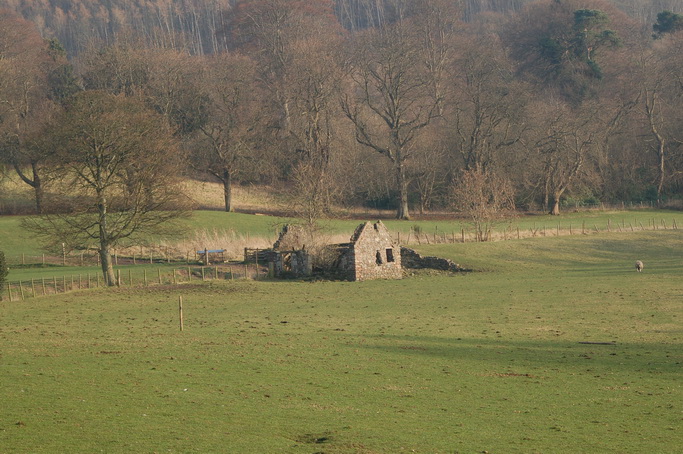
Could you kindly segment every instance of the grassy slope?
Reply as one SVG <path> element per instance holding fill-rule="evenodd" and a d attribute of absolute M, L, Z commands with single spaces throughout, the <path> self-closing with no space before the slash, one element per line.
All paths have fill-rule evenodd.
<path fill-rule="evenodd" d="M 453 258 L 464 266 L 486 271 L 450 276 L 421 273 L 411 279 L 360 283 L 239 282 L 169 288 L 83 292 L 0 305 L 0 400 L 0 444 L 5 452 L 162 452 L 394 453 L 399 452 L 592 452 L 611 453 L 672 452 L 683 443 L 681 431 L 683 392 L 681 381 L 683 311 L 680 304 L 683 255 L 680 231 L 652 232 L 537 239 L 483 244 L 424 246 L 422 252 Z M 177 332 L 177 300 L 184 295 L 186 331 Z M 646 262 L 645 273 L 635 274 L 632 262 L 637 258 Z"/>

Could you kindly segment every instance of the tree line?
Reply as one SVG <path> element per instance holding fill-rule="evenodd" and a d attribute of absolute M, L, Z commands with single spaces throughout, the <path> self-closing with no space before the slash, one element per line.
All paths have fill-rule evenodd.
<path fill-rule="evenodd" d="M 223 5 L 218 1 L 201 10 L 201 15 L 215 11 L 213 27 L 202 27 L 202 41 L 218 43 L 208 52 L 199 52 L 191 39 L 196 30 L 179 27 L 178 38 L 150 40 L 150 28 L 121 30 L 107 40 L 91 40 L 71 58 L 59 40 L 42 38 L 38 26 L 5 9 L 0 15 L 0 155 L 6 171 L 13 171 L 34 190 L 36 212 L 44 214 L 53 237 L 76 244 L 97 238 L 103 255 L 116 242 L 165 223 L 168 217 L 184 212 L 180 176 L 211 178 L 223 185 L 226 212 L 233 208 L 231 189 L 236 183 L 270 184 L 289 194 L 290 209 L 309 222 L 332 214 L 337 207 L 363 205 L 396 210 L 396 218 L 408 219 L 412 212 L 446 208 L 467 212 L 486 209 L 540 208 L 557 215 L 566 202 L 664 200 L 680 196 L 682 171 L 683 16 L 673 11 L 659 11 L 654 22 L 646 23 L 620 9 L 626 2 L 561 0 L 509 3 L 506 11 L 474 12 L 473 3 L 444 0 L 339 1 L 325 0 L 245 0 Z"/>

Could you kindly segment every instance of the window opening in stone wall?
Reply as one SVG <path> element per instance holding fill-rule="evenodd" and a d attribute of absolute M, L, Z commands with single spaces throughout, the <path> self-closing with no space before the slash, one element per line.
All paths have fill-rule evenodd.
<path fill-rule="evenodd" d="M 382 258 L 380 251 L 377 251 L 376 254 L 376 263 L 377 265 L 381 265 L 383 263 Z"/>
<path fill-rule="evenodd" d="M 395 260 L 394 261 L 393 249 L 389 248 L 387 249 L 386 250 L 387 262 L 394 262 Z"/>

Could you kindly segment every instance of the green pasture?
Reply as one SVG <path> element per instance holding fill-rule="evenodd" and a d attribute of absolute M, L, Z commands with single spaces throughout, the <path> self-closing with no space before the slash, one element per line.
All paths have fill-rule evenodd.
<path fill-rule="evenodd" d="M 423 271 L 399 281 L 345 282 L 249 281 L 217 281 L 133 288 L 95 289 L 0 304 L 0 451 L 12 453 L 94 452 L 385 453 L 676 453 L 683 444 L 683 233 L 679 230 L 653 231 L 538 238 L 501 242 L 420 246 L 421 252 L 451 258 L 473 272 L 453 274 Z M 179 297 L 183 296 L 184 331 L 179 331 Z M 637 259 L 645 261 L 644 273 L 636 273 L 632 264 Z"/>

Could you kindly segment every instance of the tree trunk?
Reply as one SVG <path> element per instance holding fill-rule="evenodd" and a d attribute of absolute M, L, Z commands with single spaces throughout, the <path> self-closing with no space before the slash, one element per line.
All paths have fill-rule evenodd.
<path fill-rule="evenodd" d="M 21 179 L 23 181 L 34 189 L 34 193 L 36 206 L 36 211 L 39 215 L 43 213 L 43 208 L 42 204 L 44 191 L 43 192 L 42 181 L 39 174 L 39 170 L 37 162 L 33 161 L 31 163 L 31 171 L 34 179 L 31 179 L 24 174 L 20 166 L 15 162 L 13 166 L 16 172 Z"/>
<path fill-rule="evenodd" d="M 550 194 L 549 186 L 549 182 L 547 176 L 544 183 L 543 204 L 542 209 L 546 209 L 550 206 L 549 199 L 549 192 Z"/>
<path fill-rule="evenodd" d="M 404 163 L 397 159 L 396 162 L 396 172 L 397 184 L 399 192 L 399 203 L 396 218 L 402 220 L 410 220 L 408 201 L 408 185 L 403 164 Z"/>
<path fill-rule="evenodd" d="M 109 245 L 103 244 L 101 241 L 99 253 L 101 264 L 105 285 L 110 286 L 114 286 L 117 284 L 113 268 L 113 265 Z"/>
<path fill-rule="evenodd" d="M 658 156 L 659 160 L 658 167 L 657 197 L 657 206 L 661 208 L 662 199 L 662 195 L 665 179 L 665 139 L 657 133 L 658 147 Z"/>
<path fill-rule="evenodd" d="M 231 188 L 232 176 L 230 170 L 224 170 L 221 180 L 223 184 L 223 191 L 225 207 L 225 212 L 233 212 L 232 205 L 232 186 Z"/>
<path fill-rule="evenodd" d="M 111 249 L 111 242 L 109 236 L 107 221 L 108 221 L 107 216 L 108 206 L 106 197 L 104 195 L 104 191 L 100 189 L 98 191 L 98 205 L 97 203 L 98 215 L 99 239 L 100 245 L 99 252 L 104 281 L 106 286 L 113 286 L 117 284 L 115 279 L 110 249 Z"/>
<path fill-rule="evenodd" d="M 36 211 L 39 215 L 43 214 L 43 201 L 44 191 L 39 176 L 36 174 L 33 180 L 37 183 L 33 186 L 34 188 L 34 192 L 36 207 Z"/>

